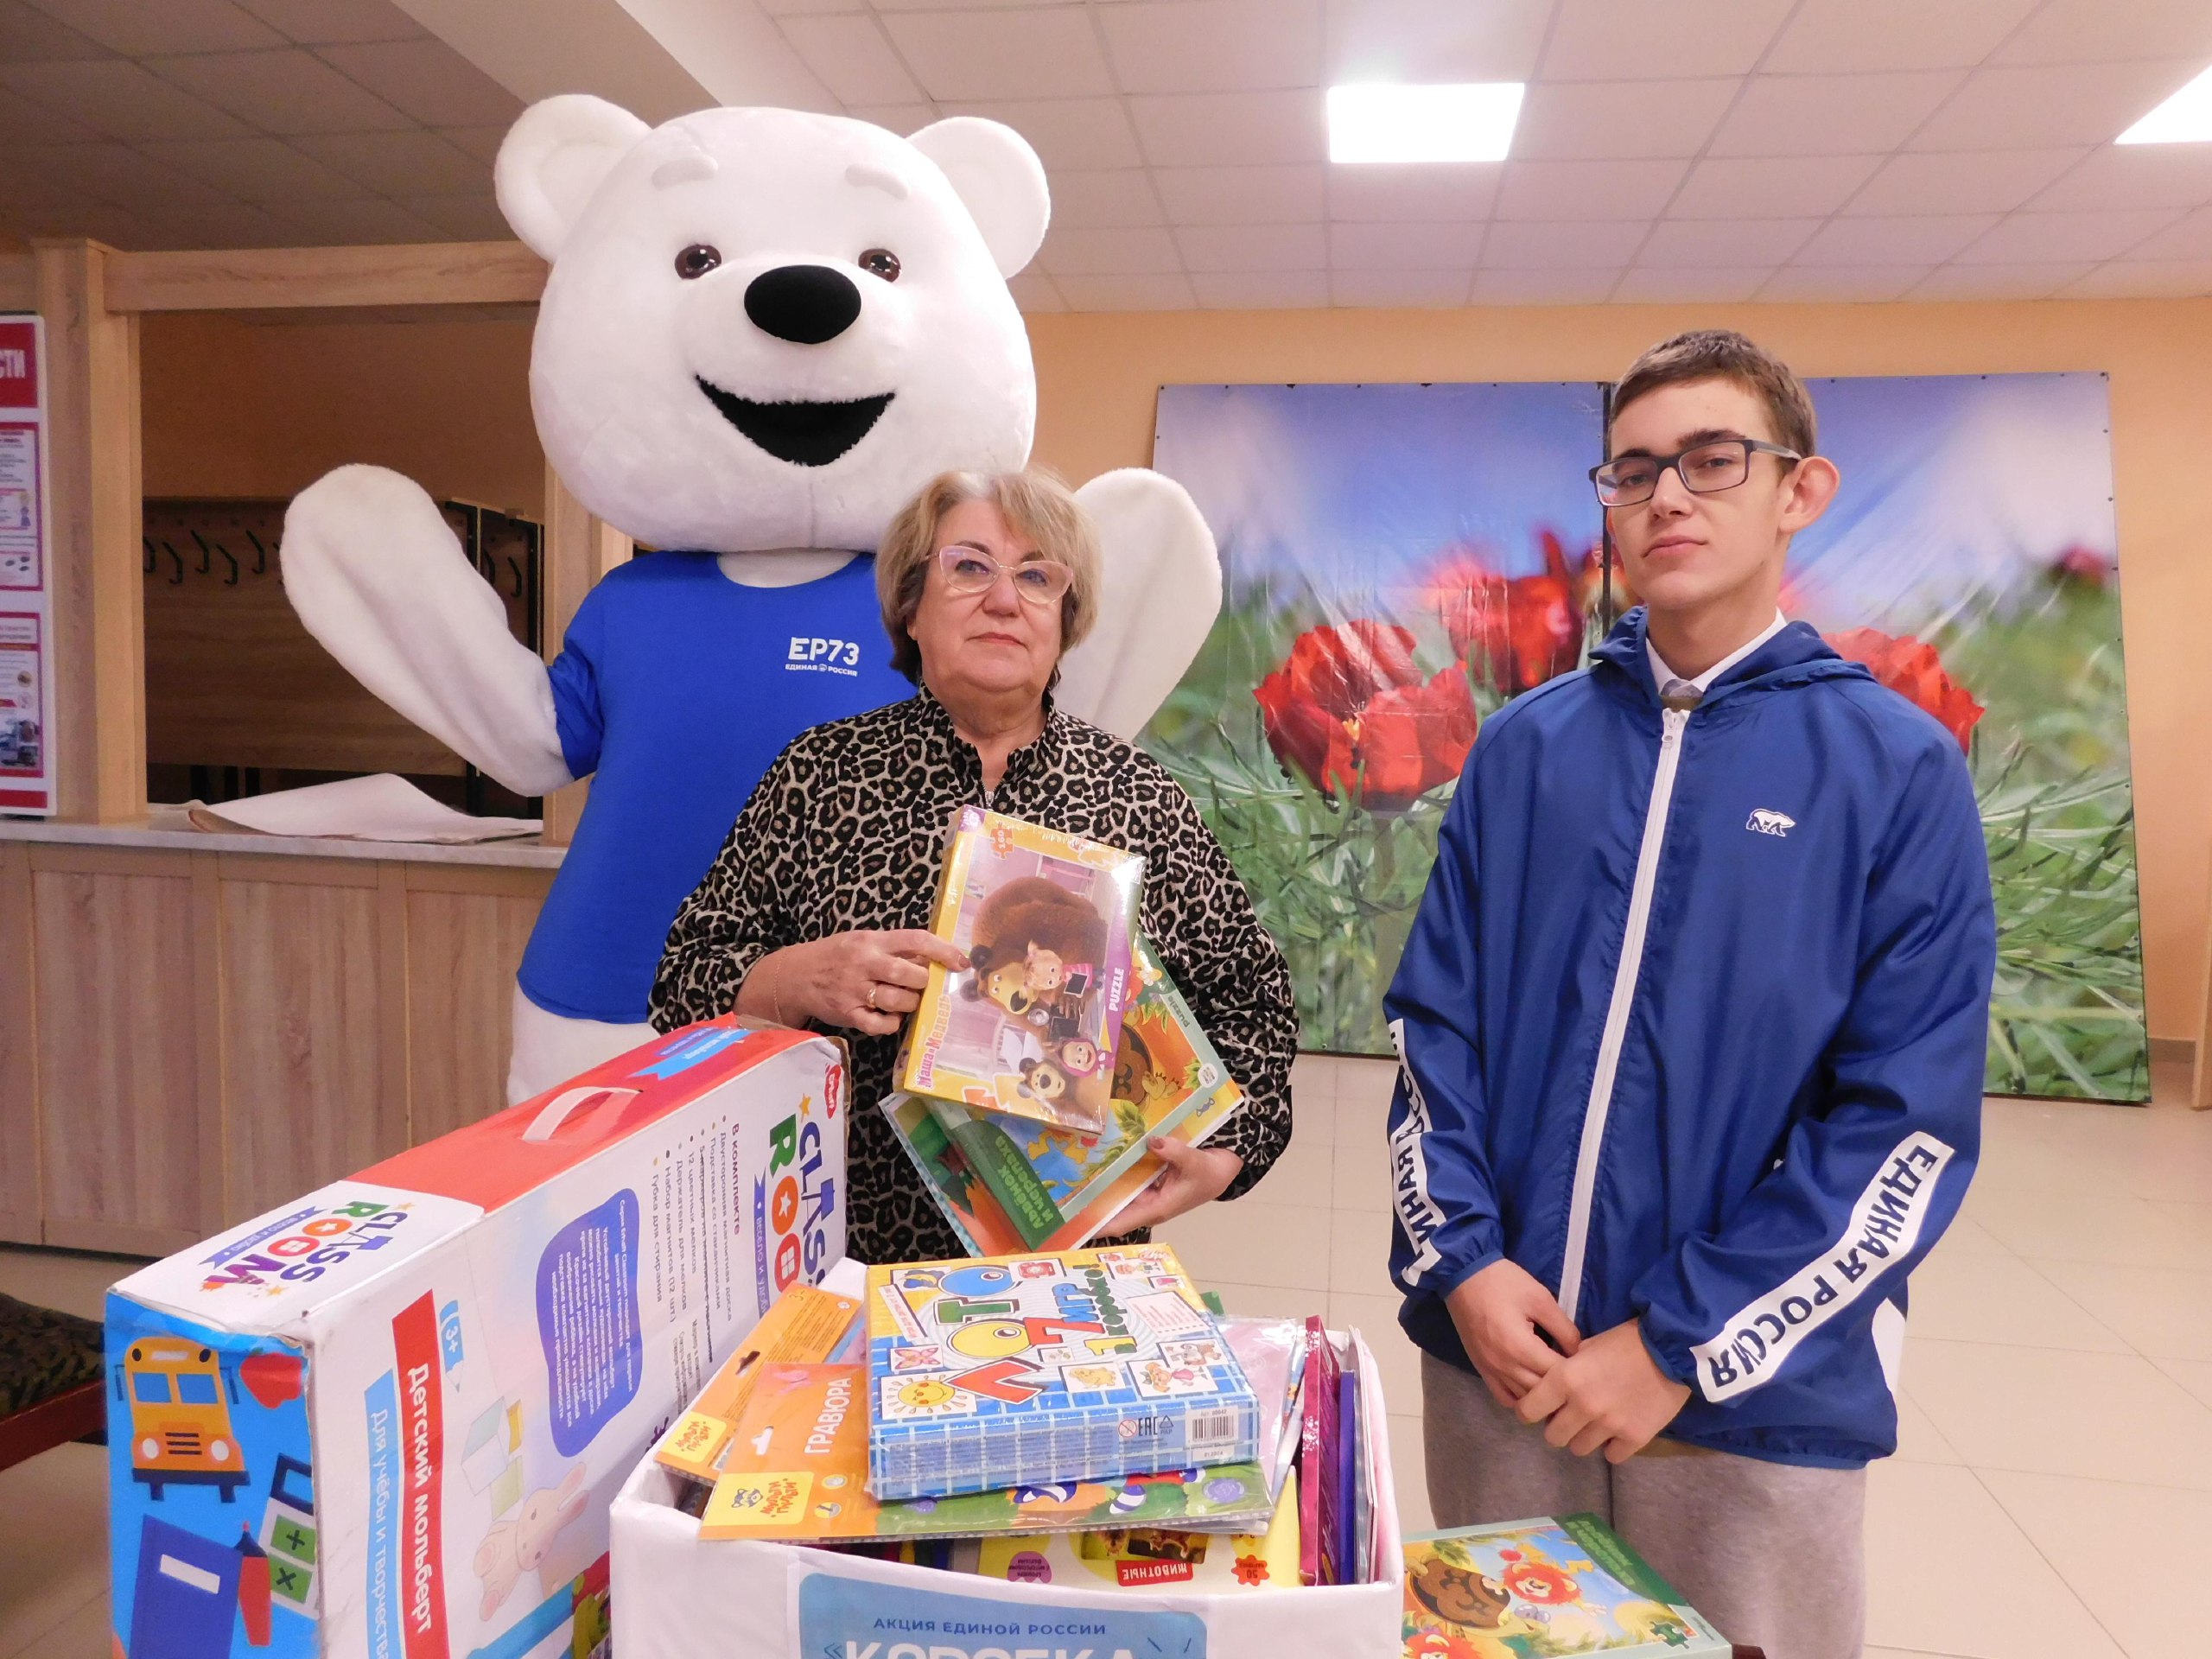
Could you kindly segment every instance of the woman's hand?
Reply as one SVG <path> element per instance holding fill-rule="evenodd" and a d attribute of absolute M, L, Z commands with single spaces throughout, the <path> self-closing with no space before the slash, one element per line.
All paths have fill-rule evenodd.
<path fill-rule="evenodd" d="M 1148 1148 L 1165 1166 L 1158 1177 L 1109 1224 L 1116 1235 L 1156 1225 L 1218 1198 L 1240 1173 L 1244 1164 L 1241 1155 L 1229 1149 L 1197 1147 L 1168 1137 L 1153 1137 Z"/>
<path fill-rule="evenodd" d="M 932 963 L 958 972 L 969 968 L 968 956 L 933 934 L 923 930 L 856 930 L 773 951 L 749 972 L 735 1001 L 737 1012 L 768 1015 L 783 1024 L 798 1025 L 810 1020 L 880 1036 L 896 1033 L 904 1017 L 917 1007 Z"/>

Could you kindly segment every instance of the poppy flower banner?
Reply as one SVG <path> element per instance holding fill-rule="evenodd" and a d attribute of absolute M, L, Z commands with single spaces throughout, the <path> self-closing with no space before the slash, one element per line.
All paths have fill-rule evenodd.
<path fill-rule="evenodd" d="M 1380 1006 L 1433 859 L 1437 828 L 1483 719 L 1510 697 L 1578 667 L 1633 594 L 1600 556 L 1601 518 L 1584 474 L 1601 456 L 1605 387 L 1578 382 L 1414 385 L 1172 386 L 1160 390 L 1154 465 L 1190 488 L 1220 542 L 1227 589 L 1214 633 L 1144 741 L 1189 790 L 1230 854 L 1290 960 L 1309 1049 L 1387 1055 Z M 1945 725 L 1973 765 L 1991 856 L 2001 939 L 1987 1066 L 1993 1092 L 2145 1099 L 2147 1065 L 2105 377 L 2077 373 L 1812 381 L 1826 453 L 1846 480 L 1834 507 L 1791 547 L 1783 607 Z"/>

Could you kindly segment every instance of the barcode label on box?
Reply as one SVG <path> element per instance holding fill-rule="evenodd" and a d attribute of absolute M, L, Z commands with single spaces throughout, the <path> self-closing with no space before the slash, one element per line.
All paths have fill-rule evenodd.
<path fill-rule="evenodd" d="M 1186 1421 L 1186 1448 L 1193 1452 L 1234 1444 L 1239 1438 L 1240 1414 L 1231 1409 L 1191 1414 Z"/>

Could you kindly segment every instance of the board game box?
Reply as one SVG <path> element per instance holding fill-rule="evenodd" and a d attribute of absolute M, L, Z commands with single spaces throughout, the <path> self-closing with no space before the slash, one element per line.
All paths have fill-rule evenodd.
<path fill-rule="evenodd" d="M 1040 1484 L 947 1497 L 878 1502 L 867 1490 L 868 1427 L 865 1365 L 768 1363 L 756 1370 L 757 1381 L 700 1519 L 702 1538 L 766 1538 L 804 1541 L 1026 1534 L 1106 1527 L 1205 1526 L 1226 1532 L 1264 1524 L 1272 1510 L 1267 1472 L 1255 1462 L 1135 1476 L 1114 1480 Z"/>
<path fill-rule="evenodd" d="M 1411 1536 L 1405 1541 L 1404 1636 L 1408 1655 L 1464 1651 L 1539 1659 L 1552 1656 L 1599 1653 L 1643 1659 L 1725 1659 L 1732 1647 L 1664 1579 L 1595 1515 L 1580 1514 L 1497 1523 Z"/>
<path fill-rule="evenodd" d="M 969 955 L 970 968 L 957 972 L 933 964 L 902 1051 L 898 1086 L 906 1090 L 1097 1134 L 1108 1128 L 1111 1069 L 1131 988 L 1131 948 L 1142 880 L 1142 859 L 1111 847 L 969 806 L 953 815 L 931 930 Z"/>
<path fill-rule="evenodd" d="M 1154 950 L 1140 938 L 1134 956 L 1135 998 L 1125 1013 L 1109 1087 L 1110 1122 L 1097 1136 L 936 1099 L 930 1109 L 970 1170 L 983 1181 L 1019 1236 L 1017 1249 L 1061 1250 L 1078 1248 L 1097 1235 L 1159 1172 L 1160 1161 L 1147 1149 L 1150 1137 L 1171 1134 L 1192 1145 L 1204 1142 L 1242 1104 L 1242 1093 Z"/>
<path fill-rule="evenodd" d="M 1219 1326 L 1167 1246 L 1148 1244 L 950 1262 L 876 1266 L 868 1269 L 870 1486 L 878 1499 L 944 1496 L 1031 1484 L 1096 1480 L 1255 1459 L 1259 1446 L 1259 1402 Z"/>

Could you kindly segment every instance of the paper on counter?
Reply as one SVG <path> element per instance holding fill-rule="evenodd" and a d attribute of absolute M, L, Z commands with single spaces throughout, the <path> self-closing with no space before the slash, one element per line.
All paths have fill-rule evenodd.
<path fill-rule="evenodd" d="M 542 820 L 469 816 L 442 804 L 398 775 L 385 773 L 289 790 L 226 802 L 218 806 L 192 805 L 188 815 L 195 829 L 215 832 L 244 831 L 287 836 L 461 844 L 538 834 Z"/>

